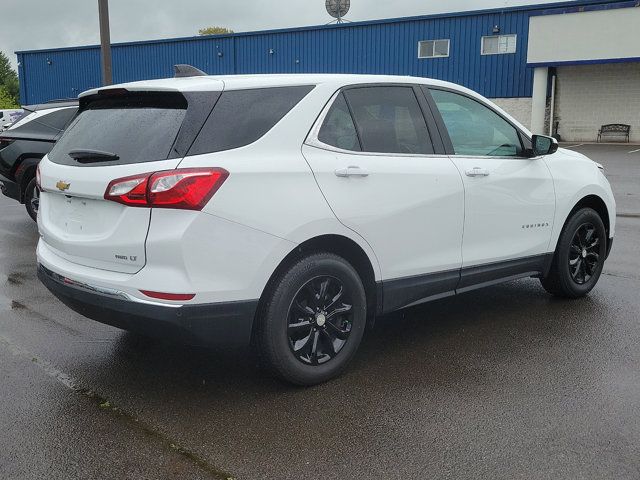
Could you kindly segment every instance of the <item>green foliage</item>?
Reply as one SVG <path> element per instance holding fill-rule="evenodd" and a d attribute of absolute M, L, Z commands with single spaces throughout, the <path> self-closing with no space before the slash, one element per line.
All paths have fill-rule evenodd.
<path fill-rule="evenodd" d="M 0 51 L 0 108 L 13 108 L 19 106 L 19 86 L 18 75 L 12 67 L 6 54 Z"/>
<path fill-rule="evenodd" d="M 230 34 L 234 33 L 234 31 L 230 29 L 224 27 L 212 26 L 214 27 L 209 27 L 203 28 L 198 31 L 199 35 L 215 35 Z"/>
<path fill-rule="evenodd" d="M 15 97 L 10 94 L 8 90 L 5 85 L 0 85 L 0 109 L 6 109 L 19 108 L 19 106 L 15 99 Z"/>

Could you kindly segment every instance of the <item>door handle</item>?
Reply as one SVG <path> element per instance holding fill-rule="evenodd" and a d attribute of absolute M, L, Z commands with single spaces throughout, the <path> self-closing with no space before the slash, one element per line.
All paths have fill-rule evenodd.
<path fill-rule="evenodd" d="M 344 168 L 335 170 L 335 175 L 339 177 L 365 177 L 369 176 L 369 172 L 357 166 L 351 166 Z"/>
<path fill-rule="evenodd" d="M 490 175 L 490 172 L 486 169 L 485 169 L 478 167 L 473 167 L 475 168 L 466 171 L 465 174 L 470 177 L 486 177 Z"/>

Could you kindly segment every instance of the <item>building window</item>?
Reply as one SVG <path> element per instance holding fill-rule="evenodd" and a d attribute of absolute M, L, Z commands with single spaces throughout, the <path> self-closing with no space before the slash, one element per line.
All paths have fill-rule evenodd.
<path fill-rule="evenodd" d="M 419 58 L 432 58 L 447 57 L 449 56 L 450 40 L 448 39 L 442 39 L 440 40 L 433 40 L 421 41 L 419 42 L 418 55 Z"/>
<path fill-rule="evenodd" d="M 483 36 L 482 39 L 481 51 L 482 55 L 511 54 L 516 52 L 517 40 L 517 35 L 512 34 L 510 35 Z"/>

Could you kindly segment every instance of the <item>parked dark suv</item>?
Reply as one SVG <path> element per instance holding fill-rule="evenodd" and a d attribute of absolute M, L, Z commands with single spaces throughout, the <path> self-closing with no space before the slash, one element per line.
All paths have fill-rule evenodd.
<path fill-rule="evenodd" d="M 35 178 L 37 165 L 44 156 L 49 152 L 77 112 L 78 102 L 74 100 L 68 101 L 58 101 L 35 106 L 25 107 L 25 115 L 21 118 L 9 129 L 0 133 L 0 179 L 3 194 L 26 205 L 27 211 L 33 220 L 36 221 L 39 202 L 39 195 Z"/>

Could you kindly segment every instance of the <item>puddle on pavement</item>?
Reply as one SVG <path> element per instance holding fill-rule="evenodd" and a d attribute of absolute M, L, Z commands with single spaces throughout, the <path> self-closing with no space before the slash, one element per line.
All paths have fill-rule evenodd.
<path fill-rule="evenodd" d="M 22 285 L 26 279 L 26 277 L 23 273 L 17 272 L 12 272 L 14 273 L 10 273 L 7 277 L 6 283 L 10 284 L 11 285 Z"/>
<path fill-rule="evenodd" d="M 11 309 L 14 310 L 23 310 L 27 308 L 25 305 L 17 301 L 13 300 L 11 302 Z"/>

